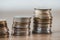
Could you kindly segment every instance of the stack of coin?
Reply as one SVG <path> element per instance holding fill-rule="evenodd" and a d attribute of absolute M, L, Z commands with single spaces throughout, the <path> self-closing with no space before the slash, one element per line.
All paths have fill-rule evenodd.
<path fill-rule="evenodd" d="M 7 26 L 7 23 L 5 19 L 1 19 L 0 22 L 0 37 L 8 37 L 9 36 L 8 33 L 9 35 L 9 30 Z"/>
<path fill-rule="evenodd" d="M 13 35 L 20 36 L 29 35 L 30 25 L 31 19 L 30 21 L 31 17 L 27 17 L 15 16 L 13 19 Z"/>
<path fill-rule="evenodd" d="M 34 22 L 33 33 L 51 33 L 52 21 L 52 16 L 50 11 L 52 10 L 50 9 L 37 9 L 35 8 L 34 18 Z"/>

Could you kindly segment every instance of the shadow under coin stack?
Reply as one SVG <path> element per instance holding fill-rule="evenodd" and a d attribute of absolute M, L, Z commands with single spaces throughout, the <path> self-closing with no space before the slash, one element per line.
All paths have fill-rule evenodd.
<path fill-rule="evenodd" d="M 34 18 L 34 22 L 33 33 L 39 33 L 44 34 L 48 34 L 52 33 L 51 30 L 52 24 L 52 20 L 51 9 L 37 9 L 35 8 Z"/>
<path fill-rule="evenodd" d="M 2 19 L 0 21 L 0 37 L 8 37 L 9 35 L 9 29 L 8 29 L 6 20 Z"/>
<path fill-rule="evenodd" d="M 30 21 L 31 17 L 25 17 L 15 16 L 13 20 L 13 35 L 18 36 L 24 36 L 29 35 L 29 31 L 30 33 L 29 29 L 30 31 L 30 23 L 31 19 Z"/>

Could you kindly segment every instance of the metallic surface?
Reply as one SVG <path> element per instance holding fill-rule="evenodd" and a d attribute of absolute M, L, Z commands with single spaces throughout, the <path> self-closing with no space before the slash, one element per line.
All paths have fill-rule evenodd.
<path fill-rule="evenodd" d="M 34 14 L 35 14 L 34 17 L 37 17 L 41 19 L 51 19 L 52 17 L 51 13 L 51 9 L 36 9 L 35 7 L 34 11 L 35 9 Z"/>
<path fill-rule="evenodd" d="M 7 37 L 9 33 L 9 29 L 8 29 L 6 20 L 0 20 L 0 37 Z"/>
<path fill-rule="evenodd" d="M 52 21 L 51 9 L 36 9 L 35 7 L 34 11 L 35 10 L 34 15 L 34 19 L 33 19 L 34 21 L 33 24 L 34 22 L 33 33 L 39 33 L 46 34 L 51 33 Z"/>
<path fill-rule="evenodd" d="M 30 21 L 31 17 L 14 17 L 13 20 L 13 35 L 20 36 L 24 36 L 29 35 L 30 25 L 31 19 Z"/>

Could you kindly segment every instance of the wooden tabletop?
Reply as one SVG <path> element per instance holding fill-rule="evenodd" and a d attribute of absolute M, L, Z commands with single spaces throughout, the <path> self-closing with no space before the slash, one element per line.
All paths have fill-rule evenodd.
<path fill-rule="evenodd" d="M 29 36 L 11 36 L 7 38 L 0 38 L 0 40 L 60 40 L 60 32 L 58 31 L 56 32 L 51 33 L 53 34 L 33 34 Z"/>

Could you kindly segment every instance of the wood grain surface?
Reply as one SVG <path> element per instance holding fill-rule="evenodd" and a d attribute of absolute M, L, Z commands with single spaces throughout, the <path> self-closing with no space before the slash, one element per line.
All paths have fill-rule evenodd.
<path fill-rule="evenodd" d="M 60 32 L 58 31 L 56 32 L 51 33 L 53 34 L 33 34 L 29 36 L 10 36 L 7 38 L 0 38 L 0 40 L 60 40 Z"/>

